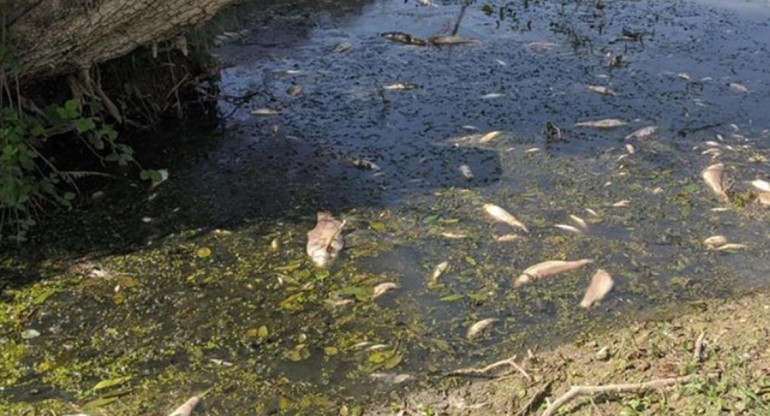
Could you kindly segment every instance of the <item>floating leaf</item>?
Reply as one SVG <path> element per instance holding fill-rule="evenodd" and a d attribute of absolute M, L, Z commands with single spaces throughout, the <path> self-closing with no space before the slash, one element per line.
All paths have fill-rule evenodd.
<path fill-rule="evenodd" d="M 206 247 L 200 247 L 196 252 L 196 256 L 200 258 L 207 258 L 211 256 L 212 252 L 210 248 Z"/>
<path fill-rule="evenodd" d="M 269 334 L 268 328 L 266 325 L 263 325 L 258 329 L 257 336 L 261 338 L 266 338 Z"/>
<path fill-rule="evenodd" d="M 298 269 L 301 265 L 301 261 L 297 260 L 292 262 L 291 262 L 283 266 L 276 267 L 274 270 L 279 271 L 293 271 Z"/>
<path fill-rule="evenodd" d="M 337 355 L 339 351 L 336 347 L 330 346 L 328 347 L 324 347 L 324 351 L 327 356 L 332 356 Z"/>
<path fill-rule="evenodd" d="M 461 294 L 452 294 L 454 295 L 450 295 L 440 298 L 441 301 L 448 302 L 452 302 L 460 300 L 465 296 Z"/>
<path fill-rule="evenodd" d="M 438 219 L 438 215 L 434 214 L 432 215 L 427 216 L 423 219 L 423 223 L 428 224 L 430 224 L 434 222 Z"/>
<path fill-rule="evenodd" d="M 40 332 L 34 329 L 26 329 L 28 330 L 24 330 L 21 334 L 22 339 L 31 339 L 39 337 L 41 335 Z"/>
<path fill-rule="evenodd" d="M 101 390 L 120 385 L 128 381 L 133 377 L 130 376 L 126 376 L 124 377 L 120 377 L 111 379 L 103 380 L 96 384 L 90 391 L 96 391 Z"/>
<path fill-rule="evenodd" d="M 370 221 L 369 223 L 369 227 L 375 231 L 380 232 L 386 231 L 386 227 L 384 223 L 377 221 Z"/>
<path fill-rule="evenodd" d="M 32 304 L 35 305 L 39 305 L 45 302 L 49 297 L 55 293 L 55 290 L 51 288 L 47 288 L 43 290 L 34 298 L 33 297 Z"/>
<path fill-rule="evenodd" d="M 389 370 L 394 368 L 400 364 L 403 358 L 401 354 L 395 354 L 385 362 L 384 366 L 384 370 L 385 369 Z"/>
<path fill-rule="evenodd" d="M 305 292 L 300 292 L 292 295 L 281 301 L 280 306 L 285 309 L 293 310 L 297 310 L 301 309 L 301 305 L 304 301 Z"/>

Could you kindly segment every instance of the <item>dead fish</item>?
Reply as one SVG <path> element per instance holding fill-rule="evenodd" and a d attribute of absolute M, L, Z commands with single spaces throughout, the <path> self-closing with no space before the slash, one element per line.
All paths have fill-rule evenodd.
<path fill-rule="evenodd" d="M 525 151 L 526 154 L 530 154 L 535 153 L 540 151 L 541 149 L 537 147 L 532 147 L 534 148 L 530 148 Z"/>
<path fill-rule="evenodd" d="M 619 208 L 624 208 L 630 206 L 630 201 L 628 200 L 621 200 L 611 205 L 612 207 Z"/>
<path fill-rule="evenodd" d="M 471 340 L 484 330 L 500 319 L 494 318 L 488 318 L 483 320 L 482 320 L 475 323 L 469 328 L 466 334 L 466 339 Z"/>
<path fill-rule="evenodd" d="M 591 282 L 585 293 L 580 305 L 582 308 L 588 308 L 595 303 L 600 301 L 610 292 L 614 285 L 614 282 L 609 273 L 602 269 L 598 269 L 592 278 Z"/>
<path fill-rule="evenodd" d="M 382 87 L 386 90 L 410 90 L 418 88 L 418 85 L 410 83 L 395 83 Z"/>
<path fill-rule="evenodd" d="M 404 383 L 408 381 L 414 380 L 414 376 L 404 373 L 400 374 L 386 373 L 373 373 L 369 375 L 372 379 L 392 384 L 400 384 Z"/>
<path fill-rule="evenodd" d="M 169 416 L 190 416 L 200 400 L 200 396 L 193 396 L 186 402 L 174 410 Z"/>
<path fill-rule="evenodd" d="M 390 282 L 385 282 L 377 285 L 373 288 L 373 293 L 372 298 L 376 298 L 382 295 L 391 290 L 396 289 L 399 287 L 397 284 Z"/>
<path fill-rule="evenodd" d="M 504 96 L 504 94 L 498 93 L 489 93 L 479 97 L 482 99 L 490 99 L 499 98 Z"/>
<path fill-rule="evenodd" d="M 686 73 L 679 73 L 678 72 L 677 77 L 686 81 L 691 81 L 692 79 L 690 75 Z"/>
<path fill-rule="evenodd" d="M 270 108 L 261 108 L 250 111 L 251 116 L 252 115 L 259 116 L 273 116 L 278 115 L 281 113 L 280 112 L 274 109 Z"/>
<path fill-rule="evenodd" d="M 758 179 L 751 182 L 751 184 L 757 189 L 763 192 L 770 192 L 770 183 L 767 183 L 769 182 L 762 180 Z"/>
<path fill-rule="evenodd" d="M 626 144 L 626 149 L 628 153 L 632 155 L 635 154 L 635 150 L 634 146 L 630 144 Z"/>
<path fill-rule="evenodd" d="M 495 59 L 495 62 L 502 66 L 507 66 L 507 63 L 504 61 L 500 59 Z"/>
<path fill-rule="evenodd" d="M 496 205 L 489 203 L 483 205 L 483 209 L 492 217 L 497 220 L 507 224 L 515 228 L 519 228 L 526 233 L 530 233 L 527 227 L 506 210 Z"/>
<path fill-rule="evenodd" d="M 587 85 L 586 88 L 587 91 L 607 96 L 614 96 L 616 95 L 614 91 L 606 87 L 602 86 Z"/>
<path fill-rule="evenodd" d="M 326 267 L 334 261 L 344 245 L 344 240 L 342 235 L 342 231 L 346 221 L 340 221 L 335 219 L 329 211 L 319 211 L 317 214 L 317 224 L 314 229 L 308 232 L 308 240 L 306 250 L 314 264 L 318 267 Z"/>
<path fill-rule="evenodd" d="M 719 142 L 715 141 L 708 141 L 704 142 L 704 144 L 709 147 L 720 147 L 721 145 Z"/>
<path fill-rule="evenodd" d="M 386 344 L 376 344 L 366 348 L 366 350 L 367 352 L 378 351 L 378 350 L 387 349 L 389 346 Z"/>
<path fill-rule="evenodd" d="M 590 208 L 587 208 L 585 209 L 587 213 L 595 217 L 599 217 L 600 215 L 594 210 Z"/>
<path fill-rule="evenodd" d="M 434 285 L 438 283 L 438 279 L 446 272 L 448 271 L 449 267 L 449 261 L 444 261 L 436 266 L 433 271 L 429 279 L 428 285 Z"/>
<path fill-rule="evenodd" d="M 297 96 L 301 94 L 304 88 L 300 85 L 293 85 L 287 89 L 287 94 L 291 96 Z"/>
<path fill-rule="evenodd" d="M 583 259 L 575 261 L 545 261 L 532 266 L 523 271 L 521 275 L 516 280 L 513 287 L 518 287 L 524 284 L 540 280 L 550 276 L 558 274 L 581 267 L 587 264 L 593 263 L 593 260 L 587 259 Z"/>
<path fill-rule="evenodd" d="M 625 140 L 643 140 L 648 138 L 654 134 L 657 130 L 657 126 L 649 126 L 642 128 L 635 131 L 625 137 Z"/>
<path fill-rule="evenodd" d="M 427 7 L 429 6 L 434 7 L 437 5 L 435 4 L 429 0 L 417 0 L 417 2 L 420 6 Z"/>
<path fill-rule="evenodd" d="M 499 131 L 492 131 L 485 134 L 480 138 L 479 139 L 479 143 L 487 143 L 499 137 L 502 133 Z"/>
<path fill-rule="evenodd" d="M 575 215 L 569 215 L 570 219 L 574 222 L 581 228 L 584 230 L 587 230 L 588 226 L 585 220 Z"/>
<path fill-rule="evenodd" d="M 730 211 L 730 208 L 728 207 L 716 207 L 711 209 L 712 212 L 723 213 L 721 212 L 726 212 Z"/>
<path fill-rule="evenodd" d="M 453 239 L 460 239 L 467 238 L 467 234 L 460 233 L 446 232 L 442 232 L 440 235 L 446 238 Z"/>
<path fill-rule="evenodd" d="M 469 180 L 473 179 L 474 175 L 471 169 L 468 165 L 462 164 L 459 168 L 459 170 L 463 177 Z"/>
<path fill-rule="evenodd" d="M 504 234 L 506 235 L 499 236 L 494 239 L 498 242 L 512 242 L 523 238 L 524 237 L 514 234 Z"/>
<path fill-rule="evenodd" d="M 421 46 L 425 46 L 428 44 L 425 40 L 414 37 L 406 33 L 400 32 L 384 32 L 380 36 L 391 41 L 412 45 Z"/>
<path fill-rule="evenodd" d="M 583 231 L 573 226 L 564 224 L 555 224 L 554 227 L 567 231 L 579 234 L 583 234 Z"/>
<path fill-rule="evenodd" d="M 723 187 L 723 183 L 724 163 L 719 163 L 710 166 L 703 170 L 701 176 L 707 185 L 716 195 L 725 200 L 729 199 Z"/>
<path fill-rule="evenodd" d="M 743 85 L 738 83 L 729 83 L 728 85 L 730 90 L 734 91 L 735 92 L 743 94 L 747 94 L 749 93 L 749 89 Z"/>
<path fill-rule="evenodd" d="M 440 35 L 431 37 L 427 40 L 432 44 L 438 46 L 446 46 L 466 44 L 471 44 L 480 43 L 480 40 L 468 38 L 464 38 L 457 36 L 446 36 Z"/>
<path fill-rule="evenodd" d="M 627 125 L 627 122 L 617 119 L 601 119 L 603 120 L 589 121 L 579 122 L 574 125 L 577 127 L 581 127 L 604 128 L 613 128 Z"/>
<path fill-rule="evenodd" d="M 556 124 L 549 121 L 550 122 L 546 122 L 545 129 L 546 142 L 549 143 L 562 142 L 562 135 L 561 130 Z"/>
<path fill-rule="evenodd" d="M 362 169 L 375 171 L 379 171 L 380 167 L 375 163 L 369 160 L 355 156 L 351 157 L 340 159 L 343 163 Z"/>
<path fill-rule="evenodd" d="M 744 244 L 732 243 L 728 243 L 723 245 L 716 248 L 717 251 L 728 251 L 739 250 L 748 248 L 748 246 Z"/>
<path fill-rule="evenodd" d="M 726 244 L 727 244 L 727 238 L 721 235 L 717 235 L 706 238 L 702 243 L 709 249 L 715 249 Z"/>
<path fill-rule="evenodd" d="M 333 48 L 332 51 L 334 53 L 343 53 L 348 51 L 352 48 L 352 44 L 351 44 L 347 42 L 342 42 Z"/>

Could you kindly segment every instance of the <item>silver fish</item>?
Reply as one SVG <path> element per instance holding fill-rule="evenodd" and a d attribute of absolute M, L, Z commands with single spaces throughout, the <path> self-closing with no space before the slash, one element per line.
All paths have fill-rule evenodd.
<path fill-rule="evenodd" d="M 438 279 L 449 269 L 449 261 L 444 261 L 436 266 L 433 271 L 430 277 L 429 281 L 429 285 L 434 285 L 438 283 Z"/>
<path fill-rule="evenodd" d="M 461 173 L 464 178 L 470 180 L 474 178 L 474 175 L 471 169 L 468 165 L 464 164 L 459 167 L 460 174 Z"/>
<path fill-rule="evenodd" d="M 526 233 L 530 233 L 527 227 L 506 210 L 498 206 L 493 204 L 488 203 L 483 205 L 483 209 L 492 217 L 497 220 L 505 223 L 515 228 L 518 228 L 522 230 Z"/>
<path fill-rule="evenodd" d="M 622 208 L 629 207 L 630 205 L 630 201 L 628 200 L 622 200 L 612 204 L 612 207 L 618 208 Z"/>
<path fill-rule="evenodd" d="M 587 264 L 593 263 L 593 260 L 587 259 L 580 259 L 582 260 L 570 261 L 545 261 L 532 266 L 523 271 L 521 275 L 516 280 L 513 287 L 518 287 L 524 284 L 540 280 L 550 276 L 558 274 L 581 267 Z"/>
<path fill-rule="evenodd" d="M 589 121 L 579 122 L 574 125 L 577 127 L 582 127 L 605 128 L 613 128 L 627 125 L 627 122 L 617 119 L 601 119 L 603 120 Z"/>
<path fill-rule="evenodd" d="M 749 89 L 743 85 L 738 83 L 731 83 L 728 85 L 731 91 L 743 94 L 747 94 L 749 93 Z"/>
<path fill-rule="evenodd" d="M 419 87 L 415 84 L 409 83 L 396 83 L 388 85 L 382 87 L 386 90 L 410 90 L 418 88 Z"/>
<path fill-rule="evenodd" d="M 347 42 L 342 42 L 333 48 L 332 51 L 334 53 L 343 53 L 348 51 L 352 48 L 352 44 L 351 44 Z"/>
<path fill-rule="evenodd" d="M 523 238 L 524 237 L 514 234 L 507 234 L 500 236 L 495 239 L 498 242 L 511 242 L 519 240 Z"/>
<path fill-rule="evenodd" d="M 577 228 L 573 226 L 564 224 L 555 224 L 554 227 L 557 228 L 578 234 L 583 234 L 583 230 Z"/>
<path fill-rule="evenodd" d="M 385 282 L 377 285 L 373 288 L 373 293 L 372 298 L 376 298 L 382 295 L 391 290 L 396 289 L 399 287 L 397 284 L 390 282 Z"/>
<path fill-rule="evenodd" d="M 642 128 L 635 131 L 625 137 L 625 140 L 632 140 L 636 139 L 639 140 L 643 140 L 648 138 L 654 134 L 657 130 L 657 126 L 648 126 L 643 128 Z"/>
<path fill-rule="evenodd" d="M 757 189 L 763 192 L 770 192 L 770 183 L 767 183 L 769 182 L 762 180 L 758 179 L 751 182 L 751 184 Z"/>
<path fill-rule="evenodd" d="M 497 138 L 501 135 L 501 131 L 492 131 L 485 134 L 480 138 L 479 139 L 479 143 L 487 143 Z"/>
<path fill-rule="evenodd" d="M 475 323 L 469 328 L 466 334 L 466 339 L 471 340 L 484 330 L 500 319 L 494 318 L 488 318 L 483 320 L 482 320 Z"/>
<path fill-rule="evenodd" d="M 616 96 L 615 92 L 607 87 L 601 86 L 587 85 L 586 88 L 587 91 L 607 96 Z"/>
<path fill-rule="evenodd" d="M 727 200 L 728 197 L 723 187 L 723 183 L 724 163 L 719 163 L 710 166 L 703 170 L 701 176 L 709 188 L 718 196 L 722 199 Z"/>
<path fill-rule="evenodd" d="M 586 291 L 582 300 L 580 306 L 584 308 L 588 308 L 593 304 L 600 301 L 610 292 L 614 285 L 614 282 L 609 273 L 602 269 L 599 269 L 594 275 L 589 286 Z"/>
<path fill-rule="evenodd" d="M 337 220 L 327 211 L 319 211 L 317 214 L 317 226 L 307 233 L 308 239 L 306 251 L 315 265 L 322 268 L 330 265 L 337 257 L 338 253 L 342 250 L 344 243 L 342 232 L 345 222 Z"/>
<path fill-rule="evenodd" d="M 252 115 L 259 116 L 273 116 L 278 115 L 281 113 L 280 112 L 274 109 L 268 108 L 261 108 L 250 111 L 251 116 Z"/>

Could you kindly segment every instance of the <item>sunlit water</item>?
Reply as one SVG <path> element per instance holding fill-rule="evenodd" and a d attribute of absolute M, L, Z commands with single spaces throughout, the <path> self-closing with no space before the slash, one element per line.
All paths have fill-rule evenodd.
<path fill-rule="evenodd" d="M 750 11 L 676 1 L 581 3 L 536 2 L 491 2 L 486 14 L 480 2 L 468 8 L 458 34 L 482 42 L 455 47 L 409 46 L 382 39 L 381 32 L 400 31 L 424 38 L 451 30 L 461 8 L 455 3 L 420 8 L 410 0 L 327 5 L 247 4 L 240 9 L 236 30 L 249 32 L 215 50 L 221 60 L 232 64 L 221 77 L 223 132 L 179 131 L 198 139 L 176 161 L 164 160 L 157 167 L 171 170 L 171 179 L 106 220 L 90 220 L 102 238 L 112 233 L 132 245 L 102 262 L 138 282 L 117 305 L 112 301 L 114 281 L 74 303 L 61 295 L 38 324 L 76 337 L 110 328 L 120 336 L 72 341 L 75 351 L 129 351 L 149 378 L 172 366 L 187 374 L 189 385 L 209 387 L 230 378 L 242 390 L 210 397 L 208 406 L 219 411 L 281 406 L 280 396 L 299 407 L 303 395 L 319 392 L 334 399 L 393 387 L 370 378 L 371 372 L 412 374 L 420 383 L 463 364 L 495 360 L 536 344 L 545 349 L 588 328 L 638 316 L 660 307 L 766 285 L 768 224 L 765 211 L 754 202 L 738 203 L 751 189 L 747 181 L 768 176 L 770 58 L 767 11 Z M 313 227 L 318 208 L 347 219 L 346 251 L 328 273 L 315 270 L 304 256 L 305 232 Z M 593 266 L 517 289 L 511 284 L 524 268 L 544 260 L 593 258 Z M 612 273 L 617 286 L 599 307 L 586 311 L 577 306 L 593 272 L 600 267 Z M 494 238 L 517 230 L 488 219 L 480 207 L 489 201 L 506 208 L 531 228 L 522 240 L 500 244 Z M 699 171 L 717 161 L 725 162 L 735 204 L 722 203 L 703 185 Z M 716 233 L 749 247 L 733 253 L 706 251 L 701 240 Z M 617 118 L 629 125 L 606 130 L 576 127 L 575 122 Z M 476 339 L 466 340 L 466 329 L 484 317 L 500 319 Z M 554 224 L 576 225 L 568 215 L 578 215 L 589 223 L 584 235 L 555 229 Z M 467 143 L 462 137 L 495 130 L 503 133 L 489 144 Z M 426 284 L 434 266 L 448 260 L 451 268 L 433 288 Z M 624 140 L 629 133 L 646 126 L 659 127 L 647 140 Z M 372 300 L 371 287 L 386 281 L 401 287 Z M 546 141 L 546 122 L 561 127 L 562 141 Z M 383 89 L 392 83 L 415 83 L 419 88 L 402 92 Z M 615 92 L 611 97 L 588 92 L 586 85 L 606 86 Z M 351 157 L 376 163 L 378 171 L 351 166 Z M 279 111 L 277 116 L 254 116 L 249 112 L 263 107 Z M 718 141 L 719 155 L 705 154 L 707 141 Z M 622 39 L 623 31 L 642 35 L 642 41 Z M 223 369 L 210 360 L 225 360 L 236 369 Z M 195 256 L 201 246 L 212 249 L 211 256 Z M 467 165 L 475 177 L 466 179 L 459 166 Z M 351 44 L 346 52 L 332 52 L 341 43 Z M 296 97 L 287 92 L 292 85 L 303 89 Z M 40 340 L 40 349 L 52 348 L 54 342 Z M 281 243 L 278 252 L 269 250 L 273 239 Z M 216 228 L 231 230 L 231 235 L 210 232 Z M 33 376 L 25 385 L 41 385 Z M 353 304 L 333 306 L 346 298 Z M 626 199 L 629 207 L 612 206 Z"/>

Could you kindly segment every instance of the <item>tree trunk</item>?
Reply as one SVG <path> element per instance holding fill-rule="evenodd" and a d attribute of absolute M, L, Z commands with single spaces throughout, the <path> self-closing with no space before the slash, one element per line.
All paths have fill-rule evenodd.
<path fill-rule="evenodd" d="M 10 8 L 4 15 L 9 47 L 19 63 L 21 79 L 27 80 L 72 73 L 102 62 L 125 55 L 137 47 L 172 38 L 180 34 L 183 29 L 203 22 L 237 0 L 10 0 Z"/>

